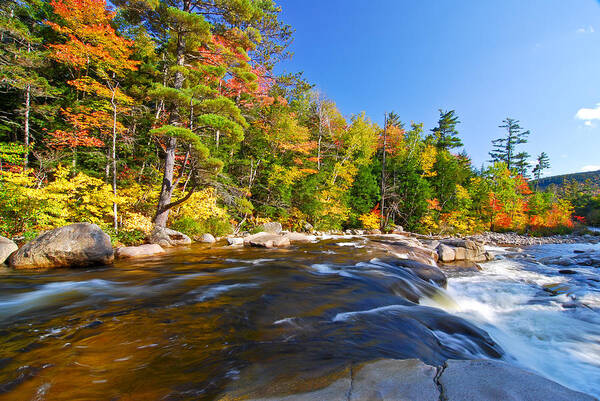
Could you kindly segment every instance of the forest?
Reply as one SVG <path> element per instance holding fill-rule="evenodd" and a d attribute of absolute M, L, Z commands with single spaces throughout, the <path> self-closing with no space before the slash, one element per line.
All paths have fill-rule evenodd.
<path fill-rule="evenodd" d="M 474 167 L 459 138 L 460 120 L 456 110 L 440 110 L 438 124 L 429 128 L 395 112 L 387 113 L 382 127 L 364 113 L 348 115 L 300 73 L 277 75 L 276 66 L 288 57 L 294 29 L 281 20 L 281 8 L 272 0 L 112 0 L 4 0 L 0 6 L 0 235 L 25 241 L 45 230 L 74 222 L 96 223 L 120 244 L 140 244 L 155 226 L 172 228 L 194 237 L 208 232 L 217 236 L 254 230 L 265 221 L 277 221 L 290 231 L 361 229 L 391 231 L 400 226 L 411 232 L 448 235 L 487 231 L 514 231 L 536 235 L 564 233 L 586 223 L 586 216 L 573 214 L 582 196 L 600 206 L 599 188 L 569 190 L 566 186 L 538 190 L 532 178 L 540 179 L 551 162 L 543 151 L 533 164 L 522 148 L 529 134 L 515 118 L 497 122 L 505 135 L 490 143 L 490 163 L 485 167 Z"/>

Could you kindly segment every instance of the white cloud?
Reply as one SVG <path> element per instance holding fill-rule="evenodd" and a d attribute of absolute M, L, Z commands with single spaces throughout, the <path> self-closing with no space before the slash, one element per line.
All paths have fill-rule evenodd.
<path fill-rule="evenodd" d="M 577 111 L 575 118 L 584 121 L 585 126 L 589 127 L 593 127 L 594 125 L 592 121 L 595 120 L 600 120 L 600 103 L 594 108 L 582 108 Z"/>
<path fill-rule="evenodd" d="M 587 27 L 582 27 L 578 28 L 576 32 L 580 34 L 591 34 L 595 32 L 595 29 L 591 25 Z"/>
<path fill-rule="evenodd" d="M 600 170 L 600 165 L 585 165 L 587 166 L 583 166 L 580 170 L 580 172 L 587 172 Z"/>

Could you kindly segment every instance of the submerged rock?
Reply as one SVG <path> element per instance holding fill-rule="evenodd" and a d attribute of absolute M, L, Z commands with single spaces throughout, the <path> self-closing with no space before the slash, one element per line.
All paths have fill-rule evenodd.
<path fill-rule="evenodd" d="M 408 269 L 412 272 L 418 277 L 426 281 L 430 281 L 435 283 L 439 286 L 445 288 L 447 285 L 447 277 L 438 267 L 418 262 L 418 261 L 406 259 L 400 259 L 393 262 L 393 263 L 400 266 Z"/>
<path fill-rule="evenodd" d="M 261 233 L 255 234 L 244 238 L 244 245 L 246 246 L 268 248 L 281 248 L 290 246 L 290 240 L 284 236 L 266 233 L 265 231 Z"/>
<path fill-rule="evenodd" d="M 113 262 L 114 255 L 110 237 L 101 230 L 97 225 L 88 223 L 76 223 L 45 232 L 36 239 L 28 243 L 12 254 L 9 260 L 12 267 L 19 269 L 27 269 L 61 267 L 83 267 L 97 265 L 105 265 Z"/>
<path fill-rule="evenodd" d="M 136 258 L 147 257 L 165 253 L 165 251 L 160 245 L 156 244 L 146 244 L 138 246 L 122 247 L 115 249 L 115 259 L 123 259 Z"/>
<path fill-rule="evenodd" d="M 157 244 L 163 247 L 173 247 L 191 244 L 191 239 L 186 235 L 177 231 L 168 228 L 162 227 L 155 227 L 148 239 L 148 242 L 152 244 Z"/>
<path fill-rule="evenodd" d="M 9 239 L 4 237 L 0 236 L 0 264 L 1 264 L 5 263 L 10 255 L 18 249 L 18 247 L 16 243 Z"/>

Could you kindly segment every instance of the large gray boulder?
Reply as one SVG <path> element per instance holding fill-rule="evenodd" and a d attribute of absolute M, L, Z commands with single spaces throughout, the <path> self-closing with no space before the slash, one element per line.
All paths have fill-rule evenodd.
<path fill-rule="evenodd" d="M 10 266 L 17 269 L 29 269 L 63 267 L 84 267 L 96 265 L 104 265 L 112 263 L 114 259 L 114 255 L 110 237 L 100 229 L 97 225 L 88 223 L 76 223 L 48 231 L 44 233 L 34 240 L 26 244 L 10 256 L 9 261 Z"/>
<path fill-rule="evenodd" d="M 497 360 L 449 360 L 439 378 L 439 382 L 442 389 L 444 399 L 451 401 L 490 401 L 494 400 L 511 401 L 540 401 L 544 400 L 561 401 L 598 401 L 592 396 L 571 390 L 557 383 L 530 372 Z"/>
<path fill-rule="evenodd" d="M 0 236 L 0 264 L 1 264 L 5 263 L 10 255 L 18 249 L 18 247 L 16 243 L 9 239 L 4 237 Z"/>
<path fill-rule="evenodd" d="M 122 247 L 115 249 L 115 259 L 126 259 L 146 257 L 152 256 L 165 253 L 165 251 L 160 245 L 156 244 L 146 244 L 138 246 Z"/>
<path fill-rule="evenodd" d="M 280 234 L 282 231 L 282 225 L 278 222 L 268 222 L 263 224 L 258 228 L 263 232 L 273 234 Z"/>
<path fill-rule="evenodd" d="M 267 232 L 262 232 L 244 238 L 244 245 L 252 247 L 273 248 L 282 248 L 290 246 L 290 240 L 284 236 L 266 233 Z"/>
<path fill-rule="evenodd" d="M 186 235 L 177 231 L 163 227 L 155 227 L 148 239 L 148 242 L 152 244 L 157 244 L 164 248 L 180 246 L 187 245 L 191 244 L 191 239 Z"/>

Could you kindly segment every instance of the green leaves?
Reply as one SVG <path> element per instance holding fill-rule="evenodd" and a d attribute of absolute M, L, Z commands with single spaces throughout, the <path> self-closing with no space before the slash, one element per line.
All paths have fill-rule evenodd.
<path fill-rule="evenodd" d="M 234 122 L 227 118 L 220 115 L 214 114 L 203 114 L 196 119 L 196 122 L 200 129 L 212 128 L 228 135 L 236 142 L 243 140 L 244 136 L 244 132 L 242 127 L 238 123 Z"/>
<path fill-rule="evenodd" d="M 151 130 L 150 133 L 154 135 L 166 137 L 174 137 L 180 139 L 186 143 L 192 146 L 195 151 L 199 157 L 204 159 L 209 156 L 209 151 L 207 147 L 202 143 L 199 137 L 190 130 L 186 128 L 170 125 L 164 125 L 164 126 L 157 128 Z"/>

